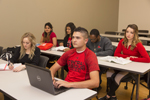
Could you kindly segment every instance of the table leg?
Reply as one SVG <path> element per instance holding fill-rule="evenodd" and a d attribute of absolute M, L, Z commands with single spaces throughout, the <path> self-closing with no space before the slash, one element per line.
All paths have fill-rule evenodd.
<path fill-rule="evenodd" d="M 149 80 L 150 76 L 150 72 L 148 72 L 147 80 L 147 84 L 149 92 L 149 96 L 147 97 L 150 97 L 150 82 L 149 84 L 150 78 Z"/>
<path fill-rule="evenodd" d="M 139 91 L 140 79 L 140 74 L 137 74 L 137 76 L 136 80 L 137 78 L 136 83 L 136 98 L 135 96 L 136 100 L 138 100 L 139 95 Z"/>

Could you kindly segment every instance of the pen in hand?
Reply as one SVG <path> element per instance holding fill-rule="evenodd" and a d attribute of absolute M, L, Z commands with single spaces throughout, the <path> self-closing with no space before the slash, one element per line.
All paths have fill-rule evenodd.
<path fill-rule="evenodd" d="M 9 69 L 12 70 L 14 67 L 12 63 L 10 61 L 8 64 Z"/>

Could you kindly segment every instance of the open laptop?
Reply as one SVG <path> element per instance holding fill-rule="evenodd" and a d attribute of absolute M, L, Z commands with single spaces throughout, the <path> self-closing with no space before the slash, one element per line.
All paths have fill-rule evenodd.
<path fill-rule="evenodd" d="M 54 87 L 52 79 L 50 70 L 48 69 L 43 68 L 38 66 L 26 63 L 26 65 L 25 63 L 29 79 L 31 85 L 42 90 L 54 95 L 58 94 L 65 91 L 69 89 L 69 88 L 62 87 L 60 88 L 59 89 Z"/>

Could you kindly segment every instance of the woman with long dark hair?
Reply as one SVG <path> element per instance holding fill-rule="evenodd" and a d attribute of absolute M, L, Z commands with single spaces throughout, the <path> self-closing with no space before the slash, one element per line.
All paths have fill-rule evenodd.
<path fill-rule="evenodd" d="M 56 35 L 53 31 L 53 27 L 51 23 L 49 22 L 47 23 L 46 23 L 44 27 L 44 31 L 41 38 L 40 42 L 41 44 L 44 43 L 52 43 L 54 47 L 57 46 L 57 39 Z"/>
<path fill-rule="evenodd" d="M 73 48 L 72 42 L 71 41 L 74 30 L 76 28 L 74 24 L 74 23 L 71 22 L 67 24 L 65 28 L 66 37 L 65 35 L 63 43 L 64 47 L 69 47 L 63 50 L 65 51 L 65 52 Z"/>

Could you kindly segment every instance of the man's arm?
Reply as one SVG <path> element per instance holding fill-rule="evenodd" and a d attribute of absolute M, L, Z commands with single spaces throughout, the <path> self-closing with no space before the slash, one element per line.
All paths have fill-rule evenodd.
<path fill-rule="evenodd" d="M 60 66 L 57 62 L 50 68 L 52 79 L 53 80 L 54 80 L 54 76 L 57 70 L 58 70 L 63 66 Z"/>
<path fill-rule="evenodd" d="M 70 87 L 77 88 L 88 88 L 92 89 L 93 88 L 97 88 L 99 85 L 99 71 L 94 71 L 90 72 L 90 79 L 88 80 L 83 81 L 79 82 L 73 82 L 59 81 L 56 82 L 58 86 L 59 87 L 64 86 L 65 87 L 72 88 Z"/>

